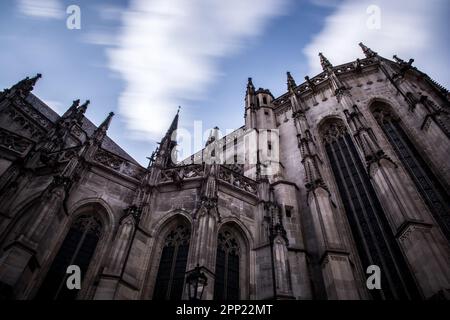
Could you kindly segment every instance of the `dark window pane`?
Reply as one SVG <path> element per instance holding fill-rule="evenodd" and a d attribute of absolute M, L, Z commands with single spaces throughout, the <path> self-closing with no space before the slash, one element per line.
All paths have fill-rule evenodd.
<path fill-rule="evenodd" d="M 66 300 L 75 299 L 79 291 L 75 289 L 69 290 L 66 285 L 67 276 L 66 272 L 68 265 L 76 265 L 80 267 L 82 279 L 88 269 L 91 260 L 97 246 L 101 229 L 101 224 L 99 220 L 92 216 L 87 216 L 83 215 L 76 220 L 66 236 L 58 252 L 55 257 L 49 270 L 35 298 L 38 299 L 51 299 Z"/>
<path fill-rule="evenodd" d="M 214 299 L 217 300 L 221 300 L 225 298 L 224 294 L 225 276 L 225 251 L 219 248 L 217 250 L 215 274 L 215 278 Z"/>
<path fill-rule="evenodd" d="M 215 277 L 214 296 L 214 300 L 238 300 L 240 297 L 239 275 L 240 267 L 239 257 L 240 249 L 237 241 L 230 231 L 226 230 L 219 233 L 218 240 L 218 245 L 216 259 Z"/>
<path fill-rule="evenodd" d="M 325 132 L 325 147 L 338 188 L 356 244 L 364 270 L 370 265 L 374 264 L 379 266 L 383 275 L 381 284 L 382 290 L 375 290 L 371 291 L 375 299 L 388 299 L 417 298 L 419 295 L 413 279 L 389 225 L 385 215 L 370 181 L 369 177 L 350 136 L 343 125 L 337 125 Z"/>
<path fill-rule="evenodd" d="M 161 256 L 153 295 L 153 299 L 158 300 L 181 300 L 183 291 L 186 268 L 189 249 L 190 231 L 184 225 L 180 225 L 167 235 Z"/>

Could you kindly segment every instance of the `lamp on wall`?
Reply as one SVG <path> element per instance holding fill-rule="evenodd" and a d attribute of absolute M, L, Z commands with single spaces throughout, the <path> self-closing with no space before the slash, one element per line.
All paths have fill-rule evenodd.
<path fill-rule="evenodd" d="M 187 272 L 186 281 L 188 293 L 189 300 L 201 300 L 203 295 L 204 290 L 207 285 L 207 277 L 203 271 L 207 269 L 198 265 L 192 270 Z"/>

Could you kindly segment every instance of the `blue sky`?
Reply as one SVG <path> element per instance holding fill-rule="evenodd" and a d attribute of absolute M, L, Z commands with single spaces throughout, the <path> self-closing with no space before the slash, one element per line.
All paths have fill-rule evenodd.
<path fill-rule="evenodd" d="M 92 100 L 87 115 L 97 125 L 112 111 L 116 113 L 108 135 L 143 165 L 168 126 L 179 105 L 182 106 L 180 126 L 192 131 L 194 120 L 201 120 L 204 131 L 218 125 L 223 131 L 239 127 L 243 124 L 244 98 L 247 77 L 253 77 L 255 86 L 270 89 L 275 96 L 283 94 L 286 88 L 286 71 L 290 71 L 300 84 L 305 75 L 313 76 L 321 70 L 317 55 L 320 50 L 335 64 L 345 63 L 363 55 L 357 45 L 361 40 L 383 56 L 391 58 L 394 53 L 405 59 L 416 58 L 415 65 L 447 87 L 450 83 L 448 52 L 450 3 L 446 0 L 397 0 L 230 0 L 226 1 L 204 0 L 134 0 L 124 1 L 7 0 L 0 3 L 0 88 L 6 88 L 26 76 L 39 72 L 43 75 L 34 92 L 60 114 L 77 98 Z M 69 30 L 66 26 L 68 5 L 78 5 L 81 10 L 81 30 Z M 380 24 L 370 28 L 366 23 L 375 17 Z"/>

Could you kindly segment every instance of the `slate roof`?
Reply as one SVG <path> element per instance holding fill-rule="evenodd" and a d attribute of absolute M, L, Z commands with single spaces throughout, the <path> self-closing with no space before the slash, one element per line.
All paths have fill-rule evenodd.
<path fill-rule="evenodd" d="M 39 112 L 49 120 L 54 123 L 61 117 L 50 107 L 36 96 L 31 93 L 27 98 L 27 101 Z M 139 165 L 137 161 L 134 159 L 118 145 L 110 138 L 106 136 L 102 144 L 102 148 L 133 163 Z M 82 129 L 86 132 L 88 136 L 91 136 L 97 127 L 87 118 L 84 116 L 83 121 Z"/>

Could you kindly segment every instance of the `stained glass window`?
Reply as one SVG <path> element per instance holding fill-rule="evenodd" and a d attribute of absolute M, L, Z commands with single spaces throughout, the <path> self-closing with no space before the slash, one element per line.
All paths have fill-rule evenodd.
<path fill-rule="evenodd" d="M 214 300 L 238 300 L 240 295 L 239 293 L 240 289 L 239 285 L 240 251 L 238 242 L 230 230 L 226 230 L 219 233 L 218 238 L 218 242 L 216 260 L 215 276 L 214 295 Z"/>
<path fill-rule="evenodd" d="M 184 225 L 179 225 L 167 235 L 162 252 L 154 290 L 153 299 L 160 300 L 181 300 L 182 296 L 189 248 L 190 230 Z"/>
<path fill-rule="evenodd" d="M 382 290 L 371 290 L 374 299 L 411 299 L 420 297 L 411 274 L 389 225 L 366 170 L 359 156 L 355 145 L 342 122 L 332 122 L 324 129 L 324 144 L 345 210 L 363 267 L 365 271 L 369 265 L 376 265 L 380 267 L 382 276 L 381 281 Z"/>
<path fill-rule="evenodd" d="M 432 172 L 402 128 L 400 120 L 393 115 L 388 106 L 381 104 L 374 108 L 374 115 L 400 160 L 410 175 L 422 197 L 432 212 L 436 220 L 440 226 L 446 237 L 450 240 L 450 197 Z"/>
<path fill-rule="evenodd" d="M 46 299 L 65 300 L 76 299 L 79 290 L 75 289 L 69 290 L 66 285 L 67 277 L 70 275 L 66 273 L 68 265 L 76 265 L 80 268 L 82 280 L 87 271 L 101 235 L 102 226 L 100 220 L 94 216 L 90 215 L 82 215 L 76 219 L 65 238 L 58 252 L 55 257 L 49 270 L 36 296 L 36 299 Z"/>

